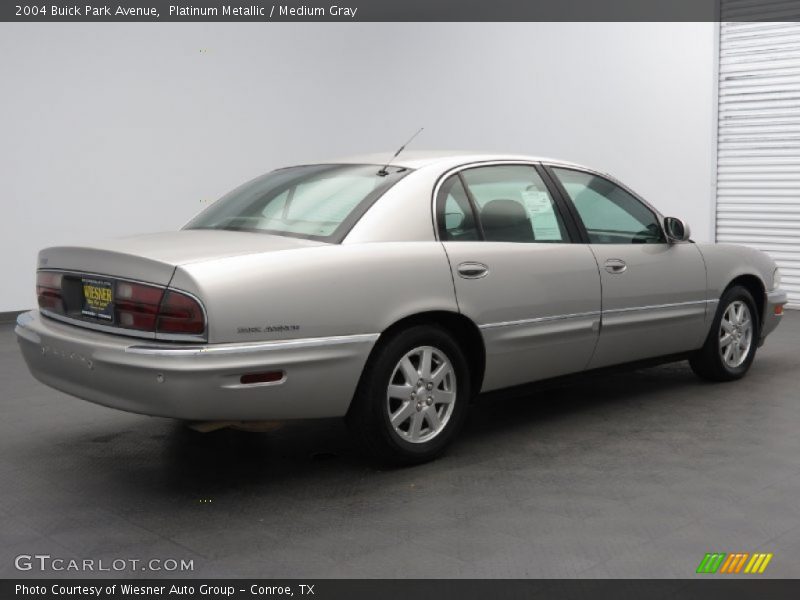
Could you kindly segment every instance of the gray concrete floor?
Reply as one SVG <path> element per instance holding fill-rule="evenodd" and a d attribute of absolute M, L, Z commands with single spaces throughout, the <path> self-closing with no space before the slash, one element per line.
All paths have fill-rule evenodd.
<path fill-rule="evenodd" d="M 790 313 L 759 354 L 747 379 L 731 384 L 707 384 L 696 379 L 684 362 L 560 387 L 526 399 L 479 400 L 459 441 L 445 457 L 431 464 L 400 470 L 378 470 L 360 457 L 339 421 L 297 423 L 271 435 L 226 431 L 203 435 L 190 432 L 168 420 L 130 415 L 77 400 L 37 384 L 24 368 L 9 325 L 0 326 L 0 441 L 0 577 L 25 576 L 13 568 L 13 556 L 40 553 L 69 558 L 193 558 L 194 576 L 323 577 L 691 577 L 706 552 L 767 551 L 776 554 L 764 577 L 799 577 L 800 565 L 800 313 Z"/>

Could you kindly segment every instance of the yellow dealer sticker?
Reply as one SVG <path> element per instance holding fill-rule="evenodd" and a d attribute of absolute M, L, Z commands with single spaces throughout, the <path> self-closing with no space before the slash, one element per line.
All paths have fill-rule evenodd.
<path fill-rule="evenodd" d="M 106 321 L 113 322 L 113 282 L 109 281 L 83 278 L 82 280 L 83 298 L 82 315 Z"/>

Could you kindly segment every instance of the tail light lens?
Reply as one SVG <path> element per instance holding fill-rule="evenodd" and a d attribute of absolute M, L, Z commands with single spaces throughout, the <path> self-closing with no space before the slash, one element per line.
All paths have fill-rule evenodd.
<path fill-rule="evenodd" d="M 157 326 L 157 332 L 162 333 L 189 334 L 202 334 L 205 329 L 205 321 L 202 309 L 198 302 L 188 295 L 169 290 L 165 294 L 160 307 Z"/>
<path fill-rule="evenodd" d="M 117 283 L 116 307 L 117 323 L 119 327 L 169 334 L 202 334 L 205 330 L 205 318 L 200 304 L 190 296 L 179 292 L 136 283 L 121 282 Z"/>
<path fill-rule="evenodd" d="M 65 310 L 62 291 L 62 286 L 63 278 L 61 273 L 41 271 L 37 273 L 37 285 L 36 289 L 39 308 L 59 314 L 64 314 Z"/>
<path fill-rule="evenodd" d="M 165 291 L 160 288 L 135 283 L 119 282 L 116 287 L 115 307 L 116 311 L 116 324 L 121 327 L 145 331 L 155 331 L 161 301 Z"/>

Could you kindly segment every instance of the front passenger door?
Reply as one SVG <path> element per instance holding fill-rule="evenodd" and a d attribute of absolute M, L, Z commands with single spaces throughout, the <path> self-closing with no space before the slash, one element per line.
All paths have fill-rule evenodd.
<path fill-rule="evenodd" d="M 706 276 L 704 260 L 694 243 L 668 243 L 662 229 L 659 216 L 651 208 L 617 184 L 596 174 L 574 169 L 552 167 L 550 171 L 571 201 L 588 238 L 589 245 L 598 262 L 602 286 L 602 324 L 597 348 L 589 366 L 593 368 L 684 352 L 698 348 L 702 345 L 706 330 Z"/>

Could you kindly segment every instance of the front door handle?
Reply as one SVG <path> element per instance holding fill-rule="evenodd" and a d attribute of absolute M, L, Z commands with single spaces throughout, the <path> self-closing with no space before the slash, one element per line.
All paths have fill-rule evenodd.
<path fill-rule="evenodd" d="M 477 262 L 464 262 L 458 265 L 457 271 L 460 277 L 467 279 L 478 279 L 486 276 L 489 271 L 487 265 Z"/>
<path fill-rule="evenodd" d="M 625 272 L 627 268 L 627 265 L 624 260 L 612 258 L 605 261 L 604 266 L 606 271 L 613 274 L 619 274 Z"/>

